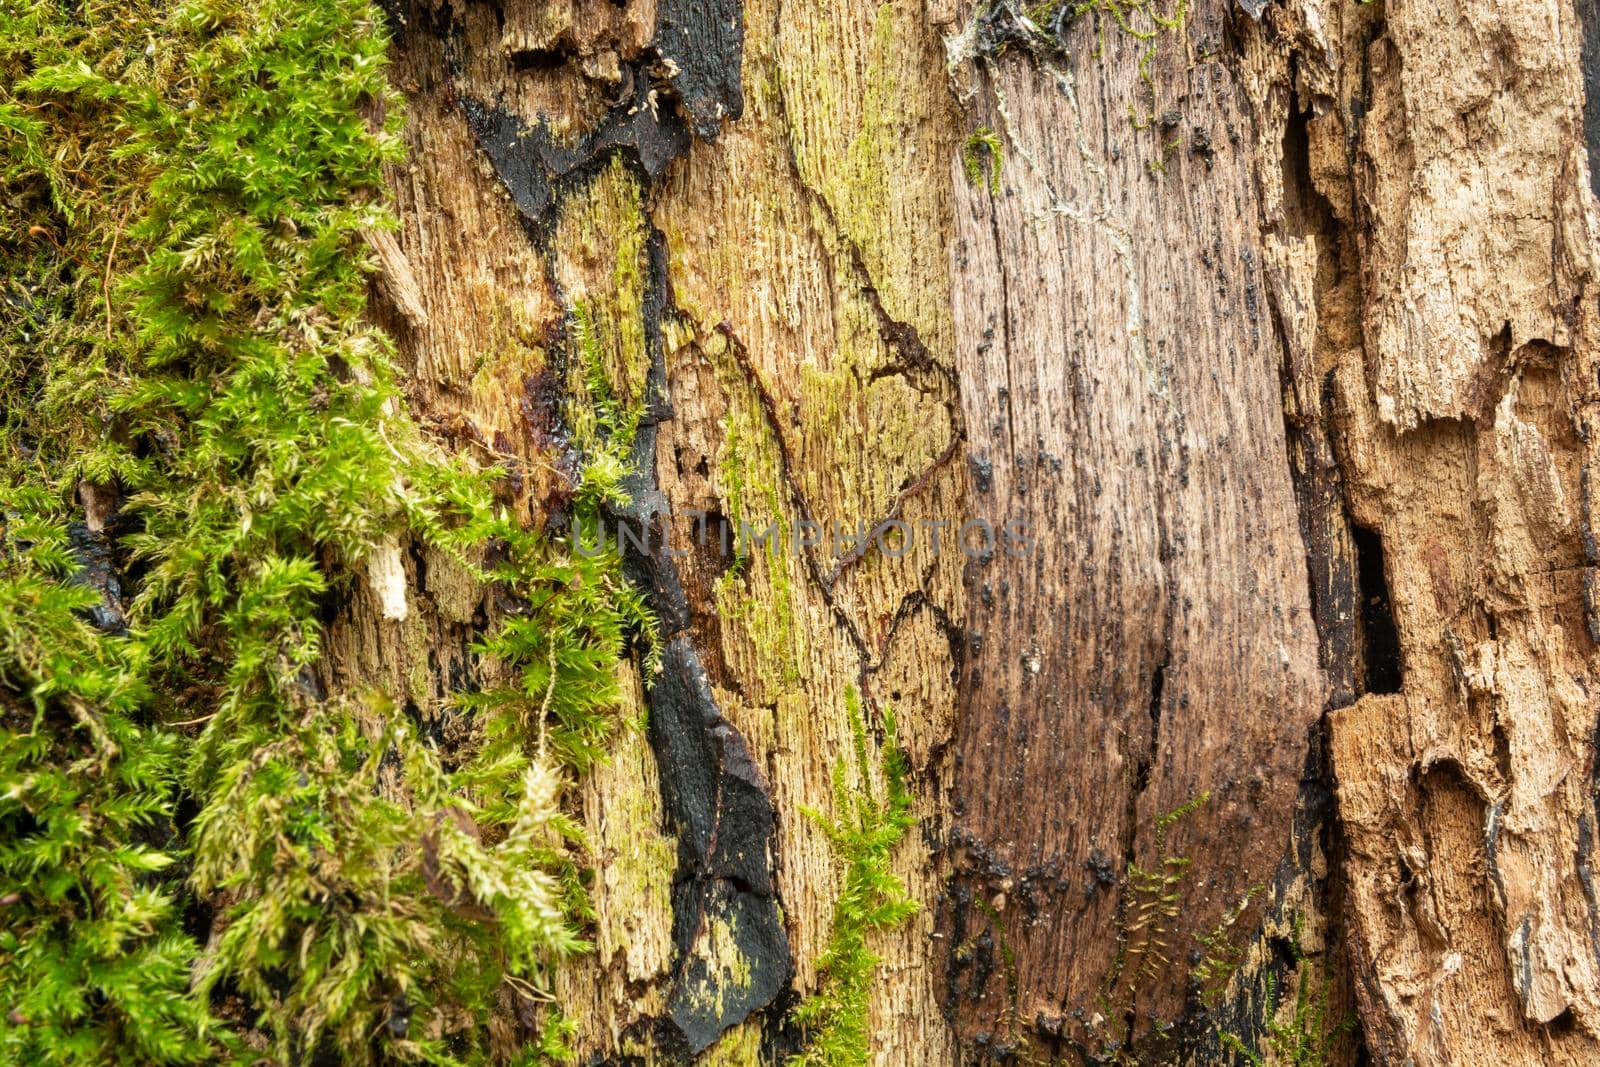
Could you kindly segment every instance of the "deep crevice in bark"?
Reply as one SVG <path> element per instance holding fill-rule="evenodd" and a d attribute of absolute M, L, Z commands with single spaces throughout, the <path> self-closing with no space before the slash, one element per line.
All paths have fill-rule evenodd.
<path fill-rule="evenodd" d="M 1382 538 L 1376 530 L 1353 524 L 1352 532 L 1357 554 L 1359 586 L 1361 595 L 1361 636 L 1365 669 L 1364 688 L 1367 693 L 1390 694 L 1402 692 L 1403 679 L 1400 641 L 1390 602 Z"/>
<path fill-rule="evenodd" d="M 1583 118 L 1583 130 L 1589 165 L 1590 187 L 1596 197 L 1600 197 L 1600 4 L 1593 0 L 1577 0 L 1575 6 L 1581 22 L 1582 34 L 1580 60 L 1584 95 Z"/>

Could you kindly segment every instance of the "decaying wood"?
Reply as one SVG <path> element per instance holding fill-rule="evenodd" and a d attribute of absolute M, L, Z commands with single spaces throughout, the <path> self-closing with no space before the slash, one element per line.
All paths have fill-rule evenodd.
<path fill-rule="evenodd" d="M 973 123 L 996 130 L 1005 162 L 997 194 L 950 166 L 957 197 L 953 306 L 976 509 L 1026 519 L 1038 536 L 1037 557 L 997 554 L 968 570 L 969 630 L 954 784 L 955 881 L 949 906 L 951 998 L 963 1033 L 999 1052 L 1064 1042 L 1097 1051 L 1146 1036 L 1154 1020 L 1179 1021 L 1191 951 L 1273 873 L 1286 848 L 1299 775 L 1323 695 L 1278 384 L 1283 352 L 1266 296 L 1244 95 L 1215 44 L 1204 59 L 1171 49 L 1154 62 L 1155 123 L 1135 130 L 1128 109 L 1152 110 L 1138 64 L 1147 43 L 1106 26 L 1103 56 L 1091 60 L 1096 28 L 1086 19 L 1067 34 L 1067 56 L 976 56 L 969 107 Z M 1190 8 L 1197 38 L 1220 32 L 1227 8 L 1202 2 Z M 1188 866 L 1152 900 L 1134 889 L 1132 868 L 1173 873 Z M 1207 799 L 1156 840 L 1157 818 L 1208 795 Z M 1252 904 L 1237 920 L 1248 931 L 1260 909 Z"/>
<path fill-rule="evenodd" d="M 1594 561 L 1588 478 L 1593 466 L 1595 205 L 1584 142 L 1580 13 L 1564 3 L 1469 4 L 1446 11 L 1393 2 L 1376 9 L 1308 3 L 1270 10 L 1248 46 L 1264 144 L 1284 145 L 1285 167 L 1259 166 L 1279 289 L 1298 310 L 1284 317 L 1291 343 L 1307 351 L 1300 394 L 1332 432 L 1352 524 L 1365 532 L 1367 568 L 1378 567 L 1399 647 L 1366 649 L 1389 660 L 1390 683 L 1329 717 L 1341 824 L 1348 847 L 1339 875 L 1347 887 L 1349 944 L 1368 1047 L 1383 1062 L 1591 1062 L 1596 1054 L 1597 911 L 1590 873 L 1594 828 L 1595 631 L 1587 595 Z"/>
<path fill-rule="evenodd" d="M 1030 38 L 1017 4 L 638 1 L 593 4 L 475 1 L 396 10 L 393 76 L 405 97 L 409 159 L 390 176 L 401 228 L 374 236 L 378 317 L 395 338 L 411 403 L 439 445 L 502 467 L 504 499 L 527 522 L 560 531 L 580 467 L 575 432 L 595 419 L 585 359 L 596 358 L 617 403 L 644 408 L 626 522 L 669 526 L 674 547 L 636 561 L 672 650 L 661 677 L 624 668 L 640 719 L 573 797 L 592 836 L 596 950 L 562 972 L 557 995 L 599 1061 L 771 1063 L 797 1047 L 783 1014 L 816 985 L 840 875 L 824 835 L 802 808 L 830 809 L 832 765 L 850 754 L 845 688 L 859 688 L 875 731 L 892 705 L 912 760 L 919 827 L 895 860 L 923 912 L 873 944 L 882 961 L 869 1012 L 875 1062 L 1227 1061 L 1290 1020 L 1301 975 L 1328 998 L 1328 1028 L 1355 1011 L 1360 1034 L 1332 1042 L 1333 1061 L 1555 1063 L 1592 1062 L 1600 1032 L 1600 909 L 1594 885 L 1596 697 L 1595 407 L 1597 18 L 1591 2 L 1474 0 L 1446 11 L 1403 2 L 1198 0 L 1155 47 L 1089 14 Z M 488 611 L 449 561 L 399 544 L 376 563 L 330 635 L 329 671 L 403 694 L 444 737 L 461 730 L 444 699 L 483 670 L 466 647 Z M 904 556 L 789 549 L 800 533 L 895 519 L 922 533 Z M 958 531 L 966 520 L 1026 522 L 1030 551 L 963 554 Z M 716 542 L 742 527 L 780 530 L 781 548 L 733 557 Z M 999 146 L 969 177 L 969 135 Z M 924 523 L 949 523 L 937 552 Z"/>
<path fill-rule="evenodd" d="M 506 465 L 509 497 L 530 521 L 557 519 L 577 471 L 565 440 L 583 387 L 575 316 L 586 315 L 620 401 L 649 404 L 632 519 L 669 505 L 679 545 L 694 541 L 693 509 L 754 527 L 947 518 L 960 513 L 959 416 L 952 385 L 946 254 L 954 132 L 939 40 L 914 9 L 825 13 L 797 22 L 775 5 L 731 7 L 735 39 L 700 4 L 619 4 L 595 20 L 556 4 L 409 9 L 400 21 L 396 75 L 407 97 L 411 160 L 394 178 L 403 225 L 392 250 L 380 245 L 379 293 L 397 307 L 390 325 L 412 374 L 412 400 L 448 446 Z M 924 833 L 897 860 L 920 901 L 938 895 L 939 758 L 949 738 L 960 557 L 922 550 L 898 560 L 870 556 L 843 567 L 821 549 L 792 554 L 786 548 L 739 564 L 707 551 L 647 563 L 666 635 L 704 667 L 707 690 L 670 650 L 664 678 L 640 680 L 652 727 L 624 736 L 610 763 L 583 784 L 582 806 L 597 864 L 595 952 L 564 972 L 558 993 L 590 1053 L 672 1059 L 711 1043 L 707 1062 L 747 1063 L 794 1046 L 759 1010 L 785 1004 L 762 975 L 799 994 L 813 990 L 840 877 L 825 839 L 800 808 L 830 808 L 832 764 L 850 751 L 844 689 L 859 686 L 873 717 L 892 703 L 915 764 Z M 714 902 L 723 861 L 698 848 L 691 779 L 730 756 L 694 755 L 696 739 L 719 732 L 752 762 L 732 775 L 762 788 L 774 835 L 734 883 L 736 897 L 770 870 L 787 946 L 752 938 L 743 921 Z M 951 1061 L 955 1053 L 938 1007 L 931 908 L 878 948 L 886 960 L 872 1006 L 875 1042 L 886 1062 Z M 426 669 L 403 639 L 431 615 L 419 610 L 409 622 L 353 626 L 351 640 L 398 675 Z M 662 701 L 715 724 L 700 736 Z M 725 844 L 744 816 L 706 829 Z M 413 308 L 400 265 L 417 281 Z"/>

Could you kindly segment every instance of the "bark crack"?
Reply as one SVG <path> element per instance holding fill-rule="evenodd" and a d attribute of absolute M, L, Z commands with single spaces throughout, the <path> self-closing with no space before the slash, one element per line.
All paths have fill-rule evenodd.
<path fill-rule="evenodd" d="M 722 335 L 745 377 L 755 391 L 779 453 L 779 465 L 793 505 L 803 521 L 816 524 L 794 477 L 787 441 L 783 434 L 775 401 L 763 383 L 749 356 L 748 350 L 728 322 L 721 322 L 714 329 Z M 831 613 L 860 655 L 863 665 L 871 658 L 867 645 L 854 621 L 835 601 L 832 588 L 821 571 L 814 553 L 803 552 L 799 555 L 805 562 L 807 572 L 818 589 Z"/>

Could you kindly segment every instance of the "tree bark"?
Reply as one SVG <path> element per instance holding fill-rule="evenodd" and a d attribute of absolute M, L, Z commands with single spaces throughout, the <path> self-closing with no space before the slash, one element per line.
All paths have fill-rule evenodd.
<path fill-rule="evenodd" d="M 558 996 L 597 1061 L 771 1063 L 804 1041 L 785 1014 L 816 987 L 842 873 L 810 809 L 833 813 L 833 766 L 853 760 L 846 689 L 858 689 L 877 740 L 892 707 L 911 761 L 918 827 L 893 861 L 922 910 L 879 939 L 869 1022 L 875 1063 L 1272 1061 L 1298 1033 L 1329 1063 L 1593 1062 L 1600 1033 L 1600 906 L 1594 890 L 1597 564 L 1589 474 L 1595 462 L 1600 21 L 1590 0 L 1457 4 L 1197 0 L 1179 9 L 925 2 L 843 5 L 632 0 L 602 4 L 470 1 L 395 9 L 392 77 L 405 94 L 409 159 L 390 180 L 403 228 L 376 241 L 378 318 L 397 340 L 411 403 L 444 444 L 507 467 L 509 501 L 527 521 L 560 530 L 577 470 L 576 431 L 601 400 L 644 409 L 622 522 L 658 533 L 632 566 L 661 619 L 662 670 L 624 667 L 641 718 L 580 789 L 594 859 L 595 951 L 564 971 Z M 425 710 L 457 686 L 473 607 L 445 559 L 402 558 L 417 610 L 397 621 L 359 592 L 330 639 L 332 670 L 404 691 Z M 908 551 L 831 551 L 830 533 L 895 521 L 915 532 Z M 719 541 L 776 525 L 782 548 L 732 556 Z M 972 551 L 962 524 L 983 519 L 998 534 L 991 551 Z M 998 535 L 1008 522 L 1026 527 L 1027 551 Z"/>

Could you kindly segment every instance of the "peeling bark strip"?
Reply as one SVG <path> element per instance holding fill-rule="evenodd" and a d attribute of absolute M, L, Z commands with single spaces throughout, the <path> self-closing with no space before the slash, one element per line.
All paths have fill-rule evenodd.
<path fill-rule="evenodd" d="M 635 440 L 632 523 L 665 507 L 685 522 L 699 508 L 713 527 L 835 520 L 958 521 L 963 477 L 947 308 L 948 159 L 957 151 L 940 36 L 918 5 L 788 7 L 752 0 L 736 26 L 732 5 L 507 1 L 420 7 L 400 15 L 412 154 L 393 180 L 406 225 L 386 263 L 418 279 L 420 309 L 393 309 L 391 326 L 440 437 L 507 466 L 507 498 L 533 522 L 551 522 L 569 493 L 592 356 L 629 407 L 648 393 L 650 408 Z M 823 557 L 752 555 L 735 565 L 698 556 L 635 560 L 669 636 L 681 638 L 671 677 L 650 682 L 652 730 L 629 736 L 583 786 L 582 807 L 595 855 L 596 951 L 561 968 L 556 983 L 586 1061 L 671 1062 L 715 1039 L 705 1061 L 739 1065 L 782 1057 L 781 1011 L 754 1012 L 792 968 L 795 996 L 813 992 L 839 889 L 835 853 L 803 808 L 831 809 L 831 767 L 853 752 L 843 689 L 855 683 L 872 717 L 892 701 L 916 769 L 915 802 L 927 836 L 902 843 L 897 862 L 917 898 L 931 901 L 953 695 L 950 619 L 960 616 L 959 555 L 919 549 L 901 559 L 863 558 L 836 569 Z M 873 944 L 886 961 L 870 992 L 871 1029 L 883 1064 L 951 1063 L 955 1056 L 934 995 L 932 921 L 926 911 Z M 723 857 L 695 837 L 750 825 L 765 778 L 773 837 L 740 855 L 767 854 L 772 897 L 727 874 Z M 696 821 L 707 788 L 736 807 Z M 692 544 L 693 529 L 676 528 L 673 543 Z"/>
<path fill-rule="evenodd" d="M 745 115 L 669 171 L 655 218 L 665 238 L 673 296 L 682 314 L 666 356 L 675 417 L 660 428 L 656 468 L 676 516 L 702 509 L 718 524 L 797 531 L 803 523 L 951 520 L 961 516 L 958 415 L 950 372 L 945 250 L 949 192 L 943 168 L 953 151 L 941 50 L 919 4 L 793 6 L 752 2 L 745 7 Z M 935 557 L 921 545 L 901 560 L 877 554 L 839 567 L 823 553 L 752 553 L 734 567 L 699 554 L 680 562 L 696 635 L 724 715 L 739 726 L 771 784 L 778 825 L 777 874 L 794 961 L 796 993 L 813 992 L 839 889 L 835 851 L 803 806 L 835 814 L 830 767 L 853 756 L 843 690 L 857 683 L 870 714 L 892 702 L 918 775 L 914 790 L 925 833 L 935 835 L 942 812 L 939 774 L 951 703 L 947 634 L 940 620 L 959 614 L 958 553 Z M 885 959 L 869 992 L 874 1059 L 885 1064 L 949 1063 L 956 1058 L 934 997 L 930 917 L 925 913 L 870 946 Z M 907 843 L 896 863 L 919 899 L 932 900 L 937 874 L 929 857 L 931 838 Z M 736 1031 L 707 1055 L 729 1064 L 756 1062 Z M 685 518 L 676 543 L 694 540 Z"/>
<path fill-rule="evenodd" d="M 443 388 L 433 401 L 441 425 L 503 460 L 525 454 L 533 478 L 514 472 L 509 486 L 538 521 L 560 522 L 575 470 L 567 424 L 585 415 L 569 383 L 583 381 L 580 346 L 595 342 L 618 402 L 642 407 L 623 518 L 638 529 L 667 506 L 655 483 L 657 423 L 669 417 L 661 324 L 671 313 L 663 250 L 648 221 L 650 184 L 699 137 L 708 138 L 741 112 L 739 65 L 742 34 L 737 5 L 615 5 L 586 20 L 576 6 L 510 4 L 403 15 L 415 135 L 426 138 L 410 189 L 437 202 L 385 257 L 434 288 L 460 284 L 491 299 L 406 309 L 393 325 L 418 365 L 418 380 Z M 646 766 L 625 737 L 614 761 L 586 784 L 583 805 L 604 870 L 596 890 L 598 951 L 586 976 L 563 973 L 563 1007 L 579 1019 L 588 1047 L 608 1055 L 650 1046 L 671 1060 L 700 1053 L 787 988 L 793 967 L 772 873 L 774 812 L 767 785 L 740 732 L 723 716 L 685 629 L 689 609 L 672 560 L 660 555 L 628 560 L 662 622 L 663 670 L 643 686 L 650 709 Z M 468 376 L 459 345 L 490 356 L 476 381 Z M 484 153 L 487 171 L 464 165 L 463 136 Z M 425 223 L 436 216 L 454 221 L 456 231 L 429 231 Z"/>
<path fill-rule="evenodd" d="M 721 712 L 700 658 L 685 632 L 692 620 L 676 564 L 660 541 L 648 555 L 632 554 L 625 562 L 638 582 L 650 591 L 664 647 L 660 674 L 647 681 L 650 743 L 659 769 L 664 810 L 679 847 L 672 891 L 673 978 L 667 995 L 664 1046 L 700 1054 L 726 1031 L 772 1003 L 789 984 L 793 966 L 771 867 L 776 820 L 769 788 L 741 733 Z M 648 243 L 649 283 L 642 302 L 646 344 L 651 360 L 645 395 L 647 412 L 638 430 L 627 484 L 629 503 L 616 515 L 640 534 L 658 525 L 670 504 L 659 488 L 656 461 L 660 421 L 671 418 L 661 323 L 669 310 L 663 249 L 658 239 Z"/>

